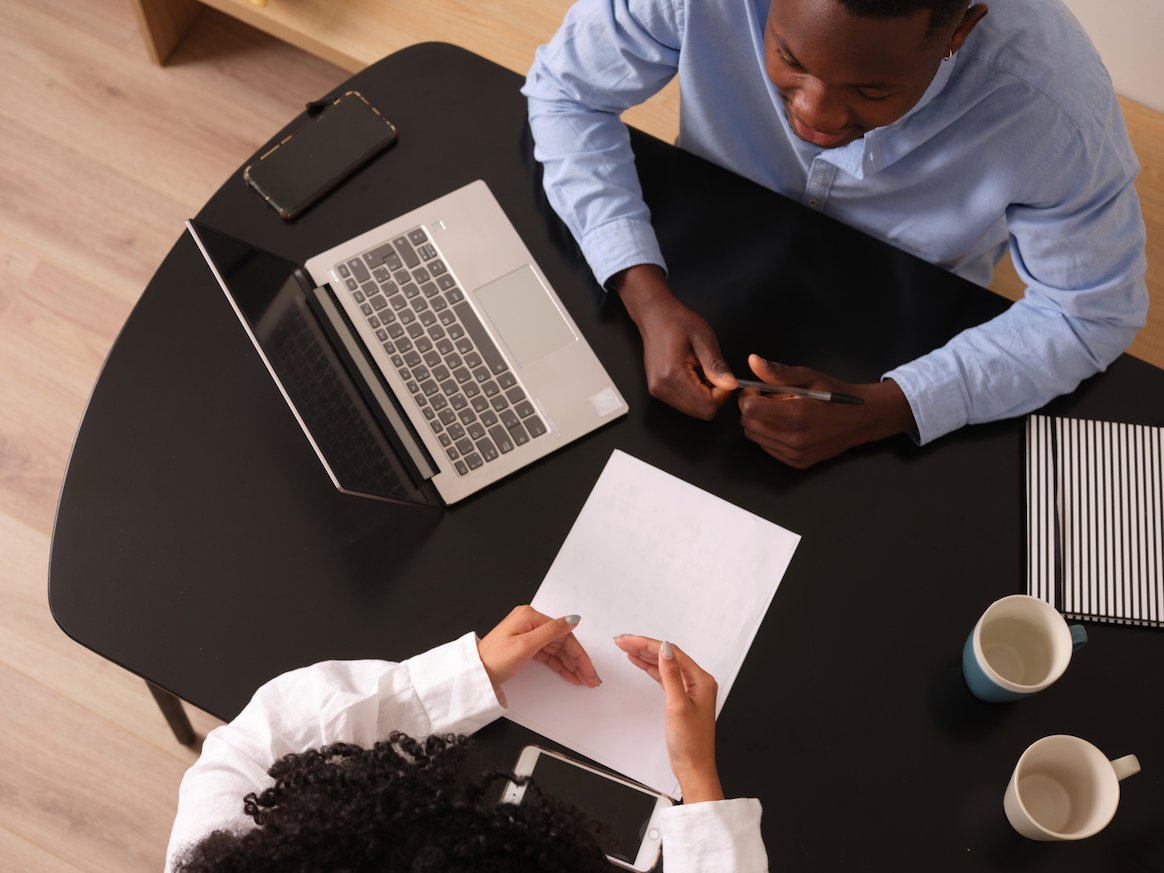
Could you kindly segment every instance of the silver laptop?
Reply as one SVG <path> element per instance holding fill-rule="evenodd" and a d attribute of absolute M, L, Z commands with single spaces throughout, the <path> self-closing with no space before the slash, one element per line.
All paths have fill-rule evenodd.
<path fill-rule="evenodd" d="M 186 225 L 334 485 L 343 492 L 384 499 L 439 505 L 456 502 L 626 413 L 629 408 L 484 182 L 479 180 L 309 259 L 303 267 L 192 220 Z"/>

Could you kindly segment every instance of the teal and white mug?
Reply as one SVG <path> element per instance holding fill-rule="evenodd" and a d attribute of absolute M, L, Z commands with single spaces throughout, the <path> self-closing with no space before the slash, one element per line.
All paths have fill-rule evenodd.
<path fill-rule="evenodd" d="M 989 702 L 1002 702 L 1022 699 L 1048 687 L 1064 673 L 1074 651 L 1087 642 L 1087 632 L 1081 625 L 1068 625 L 1058 611 L 1040 599 L 1025 595 L 1011 595 L 997 600 L 986 609 L 967 638 L 963 651 L 962 665 L 964 677 L 971 692 L 980 699 Z"/>

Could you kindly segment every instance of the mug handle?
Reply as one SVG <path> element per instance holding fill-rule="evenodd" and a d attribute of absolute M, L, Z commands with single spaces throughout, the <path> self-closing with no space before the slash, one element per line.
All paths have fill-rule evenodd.
<path fill-rule="evenodd" d="M 1135 755 L 1127 755 L 1110 762 L 1113 769 L 1118 780 L 1122 780 L 1141 771 L 1140 763 Z"/>
<path fill-rule="evenodd" d="M 1069 625 L 1072 642 L 1072 647 L 1073 651 L 1078 649 L 1088 642 L 1088 637 L 1086 629 L 1081 625 Z"/>

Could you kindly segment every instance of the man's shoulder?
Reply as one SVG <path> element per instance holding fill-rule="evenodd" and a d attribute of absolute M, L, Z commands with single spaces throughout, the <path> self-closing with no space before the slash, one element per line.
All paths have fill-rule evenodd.
<path fill-rule="evenodd" d="M 1057 115 L 1065 123 L 1082 129 L 1105 121 L 1115 96 L 1110 77 L 1090 39 L 1075 18 L 1060 0 L 990 0 L 988 13 L 970 37 L 964 49 L 972 66 L 974 78 L 982 78 L 990 89 L 1022 95 L 1025 110 L 1034 115 Z M 1046 112 L 1038 112 L 1040 104 Z"/>

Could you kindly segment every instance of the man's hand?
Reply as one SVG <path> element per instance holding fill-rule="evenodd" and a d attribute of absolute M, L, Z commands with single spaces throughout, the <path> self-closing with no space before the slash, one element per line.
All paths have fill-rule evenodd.
<path fill-rule="evenodd" d="M 753 389 L 741 392 L 739 402 L 745 434 L 766 452 L 786 464 L 801 470 L 858 445 L 913 431 L 916 427 L 908 402 L 898 385 L 891 380 L 865 385 L 850 385 L 805 367 L 788 367 L 751 354 L 748 365 L 763 382 L 851 394 L 865 399 L 863 406 L 834 403 L 788 395 L 763 395 Z"/>
<path fill-rule="evenodd" d="M 540 661 L 572 684 L 594 687 L 601 683 L 589 656 L 571 632 L 581 619 L 575 615 L 553 619 L 526 605 L 517 607 L 478 643 L 478 651 L 483 665 L 493 685 L 499 701 L 504 705 L 505 699 L 500 686 L 531 661 Z"/>
<path fill-rule="evenodd" d="M 642 636 L 622 635 L 615 638 L 616 645 L 626 653 L 630 661 L 658 682 L 664 691 L 665 736 L 671 768 L 679 782 L 685 804 L 722 799 L 724 795 L 717 773 L 715 749 L 715 714 L 717 687 L 715 679 L 673 644 Z"/>
<path fill-rule="evenodd" d="M 711 419 L 738 386 L 735 378 L 723 358 L 715 333 L 705 319 L 676 299 L 667 286 L 662 270 L 654 265 L 637 265 L 615 276 L 610 282 L 617 290 L 628 312 L 640 330 L 644 347 L 644 365 L 649 389 L 652 396 L 687 414 L 706 420 Z"/>

